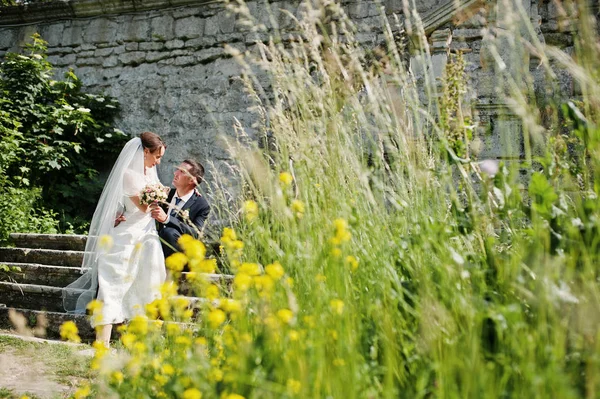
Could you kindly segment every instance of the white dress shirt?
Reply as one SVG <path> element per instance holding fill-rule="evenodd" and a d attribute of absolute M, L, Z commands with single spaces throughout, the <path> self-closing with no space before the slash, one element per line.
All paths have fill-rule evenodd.
<path fill-rule="evenodd" d="M 167 224 L 168 223 L 170 219 L 171 213 L 173 210 L 180 210 L 191 197 L 193 195 L 194 191 L 195 190 L 191 190 L 189 193 L 183 196 L 179 197 L 176 192 L 169 204 L 169 206 L 167 210 L 167 218 L 164 222 L 163 224 Z M 177 197 L 178 198 L 182 199 L 181 200 L 178 205 L 175 205 Z"/>

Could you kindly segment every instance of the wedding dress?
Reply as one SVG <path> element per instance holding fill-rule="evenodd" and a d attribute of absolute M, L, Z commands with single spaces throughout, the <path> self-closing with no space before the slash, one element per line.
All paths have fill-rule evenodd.
<path fill-rule="evenodd" d="M 130 197 L 138 196 L 147 184 L 154 184 L 159 182 L 155 168 L 144 169 L 143 150 L 140 138 L 134 138 L 126 144 L 112 170 L 99 201 L 91 223 L 82 266 L 82 276 L 63 290 L 63 305 L 68 312 L 85 313 L 87 304 L 95 297 L 102 302 L 102 318 L 92 318 L 92 326 L 120 323 L 132 318 L 136 315 L 145 313 L 145 305 L 160 297 L 160 287 L 166 277 L 164 258 L 155 222 L 148 212 L 142 212 L 134 203 Z M 125 215 L 125 220 L 115 227 L 114 223 L 117 216 Z"/>

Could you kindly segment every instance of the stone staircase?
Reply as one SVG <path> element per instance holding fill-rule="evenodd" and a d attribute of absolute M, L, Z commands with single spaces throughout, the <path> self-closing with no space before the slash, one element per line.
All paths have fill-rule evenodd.
<path fill-rule="evenodd" d="M 62 288 L 78 278 L 80 274 L 86 240 L 87 236 L 77 235 L 58 235 L 12 233 L 11 239 L 16 246 L 0 248 L 0 329 L 11 329 L 15 327 L 10 319 L 11 308 L 25 317 L 19 317 L 29 328 L 40 327 L 36 331 L 45 330 L 48 338 L 59 338 L 60 325 L 68 320 L 74 321 L 78 326 L 81 338 L 85 341 L 93 340 L 95 335 L 85 315 L 68 314 L 64 312 L 62 301 Z M 179 294 L 187 298 L 193 306 L 204 299 L 194 297 L 187 284 L 181 284 Z M 218 284 L 228 284 L 234 276 L 223 274 L 207 274 L 206 278 Z M 207 245 L 208 256 L 217 246 Z"/>

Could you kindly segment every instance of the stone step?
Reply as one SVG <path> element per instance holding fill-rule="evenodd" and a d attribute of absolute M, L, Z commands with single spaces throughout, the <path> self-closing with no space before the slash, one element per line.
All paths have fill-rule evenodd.
<path fill-rule="evenodd" d="M 87 235 L 64 234 L 48 234 L 26 233 L 10 233 L 11 240 L 17 247 L 35 249 L 49 249 L 75 251 L 84 251 L 87 239 Z M 204 242 L 207 252 L 207 256 L 212 256 L 216 257 L 219 253 L 220 242 Z"/>
<path fill-rule="evenodd" d="M 4 307 L 0 306 L 0 329 L 15 330 L 19 331 L 13 324 L 9 317 L 9 311 L 12 309 L 25 318 L 26 322 L 26 328 L 30 329 L 35 328 L 38 323 L 44 320 L 45 328 L 43 328 L 46 334 L 40 334 L 39 336 L 55 339 L 60 339 L 60 326 L 67 321 L 73 321 L 77 326 L 79 331 L 79 335 L 84 342 L 92 342 L 95 338 L 95 332 L 88 320 L 87 316 L 80 314 L 69 314 L 61 312 L 43 312 L 45 311 L 18 308 Z"/>
<path fill-rule="evenodd" d="M 61 234 L 47 234 L 25 233 L 11 233 L 10 236 L 12 242 L 18 247 L 24 248 L 41 249 L 69 250 L 82 251 L 84 250 L 87 239 L 87 235 Z"/>
<path fill-rule="evenodd" d="M 66 286 L 81 276 L 81 268 L 30 263 L 2 263 L 0 266 L 0 281 L 42 285 L 58 287 L 62 287 Z"/>
<path fill-rule="evenodd" d="M 64 310 L 62 303 L 62 288 L 42 285 L 30 284 L 25 284 L 9 282 L 0 282 L 0 302 L 9 307 L 29 309 L 43 310 L 56 312 L 60 312 Z"/>
<path fill-rule="evenodd" d="M 52 265 L 56 266 L 79 267 L 82 263 L 84 252 L 82 251 L 62 250 L 42 249 L 20 248 L 0 248 L 0 264 L 13 263 L 32 263 Z"/>

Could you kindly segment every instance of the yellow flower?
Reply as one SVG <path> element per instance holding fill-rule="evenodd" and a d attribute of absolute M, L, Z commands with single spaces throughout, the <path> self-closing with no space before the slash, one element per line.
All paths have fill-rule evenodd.
<path fill-rule="evenodd" d="M 200 399 L 202 398 L 202 394 L 198 389 L 194 388 L 190 388 L 186 390 L 185 390 L 183 394 L 183 399 Z"/>
<path fill-rule="evenodd" d="M 60 328 L 60 332 L 61 338 L 73 342 L 80 343 L 81 340 L 78 334 L 78 329 L 76 325 L 73 321 L 68 321 L 63 323 Z"/>
<path fill-rule="evenodd" d="M 242 309 L 240 301 L 232 299 L 223 299 L 220 304 L 222 309 L 226 312 L 231 313 L 237 313 L 241 311 Z"/>
<path fill-rule="evenodd" d="M 98 248 L 102 250 L 108 251 L 112 248 L 113 244 L 113 238 L 109 235 L 103 235 L 99 238 L 98 243 Z"/>
<path fill-rule="evenodd" d="M 297 341 L 299 338 L 299 333 L 295 330 L 290 330 L 288 334 L 288 337 L 290 341 Z"/>
<path fill-rule="evenodd" d="M 175 338 L 175 343 L 182 346 L 187 347 L 191 346 L 192 342 L 191 342 L 190 338 L 189 338 L 185 336 L 179 336 Z"/>
<path fill-rule="evenodd" d="M 331 255 L 334 257 L 338 258 L 342 256 L 342 251 L 338 248 L 333 248 L 331 251 Z"/>
<path fill-rule="evenodd" d="M 163 364 L 161 368 L 161 372 L 166 375 L 172 375 L 175 373 L 175 369 L 172 365 L 168 364 Z"/>
<path fill-rule="evenodd" d="M 192 236 L 188 234 L 184 234 L 177 241 L 179 245 L 183 248 L 184 248 L 189 244 L 195 240 Z"/>
<path fill-rule="evenodd" d="M 292 321 L 294 317 L 294 315 L 292 311 L 288 309 L 280 309 L 277 313 L 278 318 L 283 322 L 286 324 L 290 324 Z"/>
<path fill-rule="evenodd" d="M 329 330 L 328 333 L 331 338 L 335 341 L 339 340 L 338 339 L 338 334 L 336 330 Z"/>
<path fill-rule="evenodd" d="M 330 306 L 334 312 L 338 314 L 342 314 L 344 310 L 344 302 L 338 299 L 334 299 L 330 301 Z"/>
<path fill-rule="evenodd" d="M 225 399 L 244 399 L 246 398 L 242 396 L 237 394 L 228 394 L 229 395 L 225 396 Z"/>
<path fill-rule="evenodd" d="M 326 276 L 322 274 L 318 274 L 315 278 L 316 281 L 319 282 L 324 282 L 328 279 L 327 278 Z"/>
<path fill-rule="evenodd" d="M 288 172 L 281 172 L 279 176 L 279 181 L 281 182 L 282 186 L 287 187 L 291 185 L 293 181 L 293 176 Z"/>
<path fill-rule="evenodd" d="M 251 221 L 257 218 L 258 217 L 259 209 L 258 205 L 255 201 L 249 200 L 248 200 L 244 202 L 243 207 L 243 212 L 245 215 L 247 221 Z"/>
<path fill-rule="evenodd" d="M 305 207 L 302 201 L 298 200 L 293 200 L 291 204 L 291 209 L 295 216 L 299 219 L 303 217 L 305 211 Z"/>
<path fill-rule="evenodd" d="M 219 296 L 219 290 L 218 286 L 212 284 L 208 286 L 205 293 L 205 297 L 211 301 L 217 299 Z"/>
<path fill-rule="evenodd" d="M 259 292 L 263 295 L 267 295 L 271 292 L 274 285 L 274 282 L 270 276 L 266 275 L 261 275 L 254 278 L 254 282 L 255 286 Z"/>
<path fill-rule="evenodd" d="M 178 289 L 177 284 L 173 281 L 168 281 L 161 285 L 161 294 L 163 298 L 169 298 L 177 295 L 177 291 Z"/>
<path fill-rule="evenodd" d="M 225 227 L 227 228 L 224 228 L 223 233 L 221 239 L 221 241 L 226 242 L 234 241 L 238 239 L 237 238 L 235 231 L 233 229 L 229 228 Z"/>
<path fill-rule="evenodd" d="M 208 315 L 208 320 L 212 328 L 216 328 L 218 327 L 225 322 L 226 318 L 226 315 L 222 310 L 218 309 L 213 309 Z"/>
<path fill-rule="evenodd" d="M 350 267 L 352 271 L 355 271 L 358 267 L 358 263 L 359 263 L 358 259 L 353 256 L 349 255 L 350 256 L 347 256 L 345 260 L 346 262 Z"/>
<path fill-rule="evenodd" d="M 87 306 L 87 310 L 93 315 L 97 313 L 95 312 L 101 312 L 101 311 L 103 307 L 103 303 L 100 301 L 93 299 L 95 300 L 90 301 Z"/>
<path fill-rule="evenodd" d="M 334 237 L 331 238 L 330 241 L 333 245 L 339 245 L 350 240 L 351 238 L 351 234 L 348 230 L 348 224 L 345 219 L 339 218 L 334 220 L 334 228 L 335 232 Z"/>
<path fill-rule="evenodd" d="M 298 381 L 294 379 L 288 379 L 286 385 L 289 392 L 293 394 L 297 394 L 300 392 L 301 388 L 301 383 Z"/>
<path fill-rule="evenodd" d="M 118 385 L 122 383 L 124 380 L 124 376 L 122 372 L 118 371 L 113 371 L 115 372 L 111 373 L 111 382 Z"/>
<path fill-rule="evenodd" d="M 78 389 L 74 394 L 73 397 L 76 399 L 81 399 L 86 398 L 91 394 L 91 390 L 90 386 L 86 384 Z"/>
<path fill-rule="evenodd" d="M 202 242 L 198 240 L 194 240 L 186 242 L 182 248 L 184 251 L 186 256 L 190 259 L 196 259 L 200 260 L 205 258 L 206 252 L 206 248 Z"/>
<path fill-rule="evenodd" d="M 166 267 L 171 270 L 177 272 L 181 272 L 186 264 L 187 264 L 188 260 L 187 256 L 184 253 L 176 252 L 171 255 L 165 260 Z"/>
<path fill-rule="evenodd" d="M 136 340 L 136 336 L 135 335 L 130 333 L 126 333 L 126 334 L 121 335 L 120 339 L 122 343 L 125 348 L 131 349 Z"/>
<path fill-rule="evenodd" d="M 243 273 L 247 274 L 251 276 L 255 276 L 260 275 L 262 271 L 260 265 L 256 263 L 251 263 L 243 262 L 238 271 L 239 273 Z"/>
<path fill-rule="evenodd" d="M 128 329 L 131 333 L 139 335 L 146 335 L 148 331 L 148 319 L 144 316 L 138 315 L 133 318 L 130 323 Z"/>
<path fill-rule="evenodd" d="M 223 371 L 217 368 L 213 368 L 209 371 L 208 376 L 209 381 L 218 382 L 223 380 Z"/>
<path fill-rule="evenodd" d="M 246 274 L 237 274 L 234 278 L 234 287 L 241 292 L 245 292 L 246 291 L 250 288 L 252 281 L 252 277 Z"/>
<path fill-rule="evenodd" d="M 282 278 L 285 273 L 284 269 L 280 263 L 276 261 L 276 262 L 273 263 L 266 266 L 265 269 L 266 274 L 270 276 L 273 280 L 277 281 Z"/>
<path fill-rule="evenodd" d="M 197 345 L 206 346 L 208 343 L 205 337 L 199 337 L 195 339 L 194 343 Z"/>

